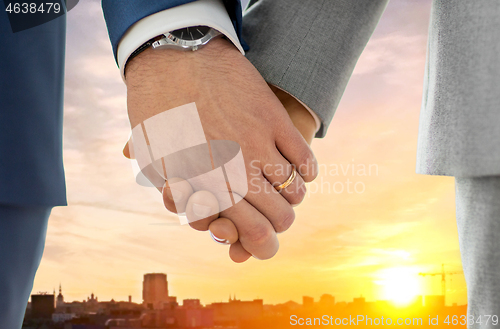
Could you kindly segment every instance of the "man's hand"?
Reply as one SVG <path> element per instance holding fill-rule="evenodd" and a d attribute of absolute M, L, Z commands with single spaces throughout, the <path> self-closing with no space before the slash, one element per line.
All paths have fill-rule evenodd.
<path fill-rule="evenodd" d="M 219 216 L 234 223 L 242 249 L 260 259 L 271 258 L 278 250 L 277 232 L 284 232 L 294 221 L 294 212 L 290 204 L 300 204 L 305 194 L 305 182 L 313 180 L 317 173 L 315 158 L 303 137 L 294 126 L 284 107 L 256 70 L 237 49 L 224 39 L 215 39 L 203 48 L 195 52 L 184 52 L 176 50 L 156 50 L 148 49 L 130 61 L 126 69 L 126 80 L 128 93 L 128 110 L 132 128 L 155 115 L 179 106 L 195 102 L 201 119 L 207 140 L 231 140 L 237 142 L 241 147 L 247 171 L 248 182 L 253 178 L 245 198 L 232 207 L 222 211 Z M 292 185 L 280 194 L 274 190 L 272 184 L 280 184 L 288 178 L 292 170 L 291 164 L 302 170 Z M 190 197 L 187 191 L 176 191 L 173 196 L 169 190 L 164 195 L 178 198 L 196 198 L 194 205 L 204 206 L 205 198 L 196 193 Z M 207 230 L 216 215 L 190 223 L 196 230 Z M 267 163 L 273 168 L 286 170 L 262 170 Z M 167 207 L 171 212 L 173 203 L 166 202 Z M 187 208 L 194 206 L 187 202 Z"/>
<path fill-rule="evenodd" d="M 309 145 L 311 144 L 316 132 L 316 123 L 314 119 L 307 109 L 298 101 L 292 96 L 288 93 L 272 85 L 269 85 L 271 89 L 275 94 L 282 104 L 286 110 L 291 120 L 295 127 L 300 133 Z"/>
<path fill-rule="evenodd" d="M 310 145 L 316 132 L 316 124 L 314 119 L 307 109 L 292 96 L 276 87 L 269 85 L 271 89 L 282 103 L 296 128 Z M 210 222 L 209 229 L 213 239 L 221 243 L 231 244 L 229 252 L 231 259 L 236 262 L 243 262 L 252 256 L 238 241 L 238 232 L 234 224 L 226 218 L 218 218 Z M 166 207 L 172 207 L 172 203 L 168 188 L 164 189 L 164 199 Z M 187 183 L 185 187 L 187 195 L 192 194 Z M 168 187 L 168 183 L 166 183 L 165 187 Z"/>

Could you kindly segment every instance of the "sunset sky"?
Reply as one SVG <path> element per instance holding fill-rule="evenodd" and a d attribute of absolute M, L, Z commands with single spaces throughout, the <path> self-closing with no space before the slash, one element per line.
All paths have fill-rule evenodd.
<path fill-rule="evenodd" d="M 448 271 L 461 271 L 455 215 L 453 178 L 416 175 L 415 170 L 418 123 L 422 89 L 430 0 L 400 0 L 391 2 L 359 61 L 326 138 L 313 141 L 313 148 L 323 170 L 315 183 L 309 186 L 309 196 L 296 210 L 297 218 L 293 226 L 280 236 L 280 251 L 273 259 L 266 261 L 251 260 L 241 265 L 230 261 L 226 247 L 214 243 L 206 232 L 199 232 L 178 224 L 178 219 L 163 208 L 159 193 L 136 185 L 129 160 L 123 157 L 121 151 L 130 131 L 126 110 L 126 91 L 113 58 L 99 1 L 80 1 L 68 15 L 66 71 L 64 149 L 69 206 L 54 209 L 50 219 L 45 251 L 32 292 L 51 291 L 61 283 L 66 301 L 83 300 L 93 292 L 102 300 L 126 300 L 130 294 L 135 302 L 142 302 L 142 280 L 144 272 L 167 272 L 170 294 L 179 298 L 200 298 L 203 303 L 226 300 L 230 293 L 241 299 L 263 298 L 265 303 L 300 302 L 304 294 L 318 299 L 324 292 L 334 295 L 337 301 L 350 301 L 361 294 L 369 300 L 402 299 L 413 294 L 441 294 L 440 277 L 420 277 L 418 272 L 439 272 L 443 262 Z M 466 304 L 466 291 L 463 274 L 456 274 L 447 279 L 447 303 Z M 366 177 L 352 171 L 352 165 L 357 169 L 366 166 Z M 350 194 L 347 190 L 347 178 L 352 182 Z M 337 175 L 330 169 L 339 168 Z"/>

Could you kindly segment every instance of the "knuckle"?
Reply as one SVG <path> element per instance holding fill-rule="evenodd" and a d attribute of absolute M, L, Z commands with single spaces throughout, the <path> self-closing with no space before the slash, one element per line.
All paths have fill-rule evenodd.
<path fill-rule="evenodd" d="M 293 223 L 295 219 L 295 213 L 293 209 L 294 208 L 288 207 L 290 208 L 285 211 L 281 212 L 278 218 L 278 219 L 274 225 L 276 232 L 279 233 L 286 231 Z"/>
<path fill-rule="evenodd" d="M 243 234 L 245 238 L 252 246 L 257 247 L 261 247 L 265 245 L 272 237 L 274 233 L 271 227 L 265 225 L 259 224 L 245 230 Z"/>
<path fill-rule="evenodd" d="M 305 149 L 301 154 L 298 159 L 300 159 L 296 165 L 296 169 L 299 174 L 303 177 L 306 182 L 309 182 L 315 179 L 318 174 L 316 167 L 316 160 L 313 153 L 310 149 Z"/>
<path fill-rule="evenodd" d="M 307 190 L 305 185 L 303 181 L 300 181 L 298 184 L 294 185 L 293 189 L 290 191 L 285 190 L 287 193 L 286 198 L 292 206 L 293 205 L 297 205 L 301 203 L 305 197 Z"/>

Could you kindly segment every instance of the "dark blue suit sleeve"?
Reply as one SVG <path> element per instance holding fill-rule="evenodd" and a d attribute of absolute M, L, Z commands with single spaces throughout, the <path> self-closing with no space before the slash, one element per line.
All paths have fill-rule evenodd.
<path fill-rule="evenodd" d="M 65 205 L 66 199 L 62 152 L 63 94 L 66 15 L 41 25 L 15 33 L 12 32 L 6 12 L 0 12 L 0 203 L 23 205 L 52 206 Z"/>
<path fill-rule="evenodd" d="M 196 0 L 158 0 L 156 1 L 146 0 L 124 1 L 118 0 L 102 0 L 102 7 L 107 26 L 110 39 L 113 48 L 113 52 L 116 60 L 118 46 L 119 42 L 127 30 L 138 21 L 152 14 L 194 1 Z M 225 0 L 223 1 L 243 47 L 248 49 L 241 37 L 242 23 L 242 10 L 240 0 Z"/>

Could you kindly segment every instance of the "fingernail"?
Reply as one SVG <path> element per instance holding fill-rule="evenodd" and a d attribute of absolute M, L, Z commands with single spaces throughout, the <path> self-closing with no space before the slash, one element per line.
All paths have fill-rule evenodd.
<path fill-rule="evenodd" d="M 212 209 L 211 207 L 199 204 L 193 203 L 193 204 L 192 208 L 195 215 L 201 218 L 203 218 L 207 217 L 212 214 Z"/>
<path fill-rule="evenodd" d="M 210 231 L 209 231 L 211 236 L 214 241 L 220 244 L 224 244 L 225 245 L 230 244 L 228 240 L 226 239 L 222 239 L 218 238 Z"/>
<path fill-rule="evenodd" d="M 171 194 L 174 202 L 180 202 L 182 199 L 184 195 L 184 193 L 182 191 L 171 188 L 170 187 Z"/>

